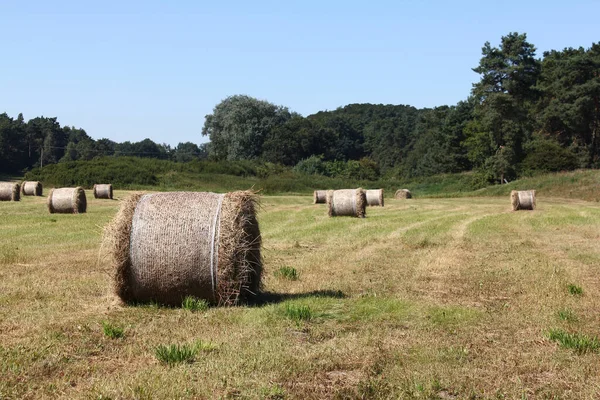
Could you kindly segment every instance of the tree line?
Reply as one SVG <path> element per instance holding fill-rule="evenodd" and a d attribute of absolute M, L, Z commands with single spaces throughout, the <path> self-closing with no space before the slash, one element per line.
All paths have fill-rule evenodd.
<path fill-rule="evenodd" d="M 501 182 L 536 171 L 553 171 L 600 167 L 600 42 L 590 47 L 547 51 L 538 59 L 535 46 L 527 41 L 526 34 L 511 33 L 502 37 L 497 47 L 485 42 L 479 64 L 472 69 L 481 76 L 465 99 L 454 105 L 420 109 L 407 105 L 350 104 L 332 111 L 323 111 L 304 117 L 286 107 L 244 95 L 230 96 L 215 106 L 212 113 L 206 116 L 202 132 L 211 142 L 198 146 L 187 141 L 173 148 L 147 139 L 136 143 L 116 143 L 107 139 L 93 140 L 81 129 L 60 126 L 55 118 L 37 117 L 25 123 L 21 114 L 15 120 L 4 114 L 0 114 L 0 171 L 20 171 L 45 164 L 107 156 L 134 156 L 183 161 L 202 159 L 227 162 L 244 160 L 288 166 L 305 173 L 370 179 L 378 177 L 410 178 L 473 170 L 487 182 Z"/>

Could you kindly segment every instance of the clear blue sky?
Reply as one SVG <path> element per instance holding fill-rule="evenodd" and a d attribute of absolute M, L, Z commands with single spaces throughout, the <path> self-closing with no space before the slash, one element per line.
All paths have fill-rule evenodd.
<path fill-rule="evenodd" d="M 514 31 L 527 34 L 529 41 L 537 47 L 539 57 L 546 50 L 590 45 L 600 40 L 600 1 L 381 1 L 170 1 L 54 1 L 0 0 L 0 111 L 15 117 L 22 111 L 27 120 L 37 116 L 58 117 L 60 124 L 84 128 L 95 139 L 106 137 L 116 141 L 138 141 L 147 137 L 159 143 L 204 142 L 201 131 L 205 116 L 225 97 L 235 94 L 245 94 L 285 106 L 304 115 L 353 103 L 409 104 L 420 108 L 454 104 L 468 96 L 472 84 L 479 76 L 470 70 L 478 64 L 483 44 L 488 41 L 497 47 L 501 36 Z"/>

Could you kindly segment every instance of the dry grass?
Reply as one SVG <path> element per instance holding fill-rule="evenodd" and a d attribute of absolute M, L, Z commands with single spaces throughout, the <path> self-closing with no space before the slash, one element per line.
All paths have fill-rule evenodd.
<path fill-rule="evenodd" d="M 30 399 L 47 398 L 422 398 L 463 399 L 478 398 L 595 399 L 600 391 L 600 355 L 595 352 L 578 353 L 549 338 L 548 332 L 565 332 L 578 339 L 598 337 L 600 322 L 600 247 L 600 206 L 593 202 L 540 199 L 534 212 L 513 213 L 506 197 L 487 199 L 419 199 L 409 202 L 390 200 L 385 208 L 371 208 L 367 219 L 327 218 L 322 205 L 312 205 L 310 197 L 265 197 L 259 217 L 264 247 L 265 303 L 251 307 L 211 308 L 202 313 L 150 305 L 121 307 L 111 296 L 111 272 L 96 263 L 102 228 L 115 213 L 119 203 L 90 198 L 86 215 L 47 215 L 42 198 L 26 197 L 19 203 L 0 203 L 2 221 L 0 279 L 0 398 Z M 199 343 L 212 343 L 219 350 L 196 353 L 194 362 L 165 366 L 154 355 L 159 345 Z M 118 341 L 104 335 L 103 320 L 124 328 L 126 334 Z M 296 281 L 275 277 L 282 264 L 296 269 L 302 278 Z M 290 317 L 292 310 L 309 310 L 310 318 Z M 569 285 L 580 287 L 584 295 L 571 295 Z"/>

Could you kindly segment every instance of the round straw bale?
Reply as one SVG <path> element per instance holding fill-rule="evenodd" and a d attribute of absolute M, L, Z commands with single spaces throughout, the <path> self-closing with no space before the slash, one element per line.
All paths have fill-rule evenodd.
<path fill-rule="evenodd" d="M 536 191 L 534 190 L 519 191 L 513 190 L 510 195 L 511 199 L 511 203 L 513 211 L 522 210 L 534 210 L 536 206 Z"/>
<path fill-rule="evenodd" d="M 113 189 L 112 184 L 95 184 L 93 187 L 93 192 L 94 198 L 107 199 L 113 199 Z"/>
<path fill-rule="evenodd" d="M 327 191 L 325 190 L 317 190 L 313 192 L 313 198 L 314 204 L 324 204 L 326 203 L 327 195 Z"/>
<path fill-rule="evenodd" d="M 63 213 L 72 214 L 85 213 L 87 208 L 87 201 L 84 189 L 80 187 L 74 188 L 54 188 L 50 190 L 47 200 L 48 209 L 50 213 Z"/>
<path fill-rule="evenodd" d="M 43 187 L 42 186 L 41 182 L 37 181 L 24 181 L 21 185 L 21 194 L 25 196 L 42 196 Z"/>
<path fill-rule="evenodd" d="M 383 207 L 384 205 L 384 193 L 383 189 L 377 189 L 375 190 L 366 190 L 365 192 L 366 198 L 366 202 L 368 206 L 379 206 Z"/>
<path fill-rule="evenodd" d="M 412 197 L 412 196 L 411 192 L 407 189 L 400 189 L 395 192 L 395 196 L 393 196 L 397 199 L 411 199 Z"/>
<path fill-rule="evenodd" d="M 217 305 L 235 305 L 246 300 L 260 290 L 262 269 L 260 232 L 255 212 L 257 197 L 251 192 L 246 191 L 223 194 L 182 192 L 147 194 L 135 193 L 122 202 L 119 212 L 104 231 L 104 241 L 114 273 L 115 292 L 124 302 L 145 302 L 154 301 L 168 305 L 180 305 L 186 296 L 193 296 Z"/>
<path fill-rule="evenodd" d="M 15 182 L 0 182 L 0 201 L 20 201 L 20 185 Z"/>
<path fill-rule="evenodd" d="M 328 215 L 331 217 L 340 216 L 350 216 L 362 218 L 366 217 L 366 198 L 365 193 L 361 188 L 355 189 L 331 190 L 327 192 Z"/>

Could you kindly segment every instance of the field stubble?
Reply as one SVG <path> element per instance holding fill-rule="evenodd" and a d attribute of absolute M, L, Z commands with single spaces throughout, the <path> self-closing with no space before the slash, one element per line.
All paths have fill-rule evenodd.
<path fill-rule="evenodd" d="M 548 339 L 552 329 L 594 337 L 600 334 L 600 266 L 600 205 L 581 201 L 540 198 L 535 212 L 511 212 L 508 198 L 386 200 L 386 208 L 369 208 L 367 219 L 328 218 L 324 205 L 313 205 L 310 197 L 264 197 L 259 217 L 264 245 L 266 293 L 258 305 L 191 312 L 184 308 L 166 308 L 154 305 L 120 307 L 110 293 L 110 273 L 101 261 L 100 232 L 119 207 L 117 201 L 93 199 L 88 192 L 88 213 L 80 215 L 48 215 L 42 198 L 25 198 L 19 203 L 0 203 L 0 398 L 115 398 L 447 398 L 598 398 L 600 391 L 600 355 L 594 351 L 579 353 Z M 191 362 L 167 365 L 156 358 L 156 350 L 170 345 L 192 347 L 199 343 L 211 343 L 210 351 L 199 351 Z M 108 323 L 122 329 L 116 340 L 103 332 Z M 279 272 L 284 267 L 297 271 L 297 279 L 288 279 Z M 570 294 L 569 284 L 581 288 L 582 294 Z M 127 194 L 116 191 L 117 199 Z"/>

